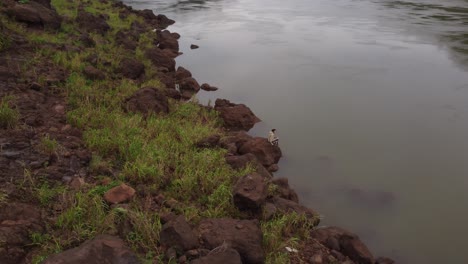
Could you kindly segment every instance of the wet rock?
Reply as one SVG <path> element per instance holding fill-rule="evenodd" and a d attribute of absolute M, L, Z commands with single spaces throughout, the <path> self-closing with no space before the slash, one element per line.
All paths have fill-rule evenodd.
<path fill-rule="evenodd" d="M 174 24 L 175 22 L 174 20 L 167 18 L 167 16 L 160 14 L 159 13 L 156 17 L 157 23 L 158 21 L 158 26 L 161 28 L 166 28 L 170 25 Z"/>
<path fill-rule="evenodd" d="M 14 17 L 17 21 L 26 23 L 32 26 L 40 26 L 46 28 L 59 29 L 61 25 L 61 19 L 55 10 L 49 8 L 36 2 L 31 1 L 24 4 L 16 4 L 12 7 L 7 10 L 7 12 L 10 16 Z"/>
<path fill-rule="evenodd" d="M 125 244 L 123 240 L 117 237 L 108 235 L 97 235 L 94 239 L 86 241 L 78 247 L 71 249 L 65 251 L 55 255 L 53 255 L 44 261 L 43 264 L 80 264 L 84 263 L 91 264 L 116 264 L 114 263 L 136 264 L 140 263 L 137 257 Z"/>
<path fill-rule="evenodd" d="M 395 262 L 395 261 L 387 257 L 380 257 L 376 259 L 375 264 L 394 264 Z"/>
<path fill-rule="evenodd" d="M 300 215 L 304 215 L 309 219 L 313 221 L 314 225 L 318 225 L 320 221 L 319 214 L 311 209 L 308 208 L 297 203 L 293 201 L 284 199 L 279 197 L 275 197 L 269 201 L 274 204 L 278 211 L 285 213 L 294 212 Z"/>
<path fill-rule="evenodd" d="M 175 76 L 177 80 L 183 80 L 183 79 L 192 77 L 192 73 L 183 67 L 179 66 L 177 69 L 176 74 Z"/>
<path fill-rule="evenodd" d="M 213 148 L 218 146 L 218 143 L 220 139 L 220 136 L 218 135 L 212 135 L 208 137 L 203 139 L 196 143 L 196 146 L 199 148 Z"/>
<path fill-rule="evenodd" d="M 298 196 L 296 192 L 291 188 L 290 189 L 289 183 L 287 178 L 277 178 L 272 181 L 272 185 L 273 184 L 277 186 L 276 194 L 277 194 L 282 198 L 293 201 L 297 203 L 299 202 Z"/>
<path fill-rule="evenodd" d="M 125 110 L 131 112 L 140 112 L 145 114 L 154 113 L 169 113 L 169 105 L 167 97 L 161 92 L 155 88 L 148 87 L 139 90 L 129 98 L 125 100 L 124 105 Z"/>
<path fill-rule="evenodd" d="M 100 70 L 92 66 L 88 65 L 88 67 L 87 65 L 83 71 L 84 75 L 88 78 L 92 80 L 101 80 L 105 79 L 105 74 Z"/>
<path fill-rule="evenodd" d="M 131 58 L 126 58 L 121 61 L 121 62 L 119 66 L 119 69 L 123 76 L 130 79 L 138 79 L 145 71 L 145 67 L 143 63 L 135 59 Z"/>
<path fill-rule="evenodd" d="M 241 210 L 250 210 L 255 211 L 259 210 L 265 201 L 267 195 L 268 189 L 268 185 L 264 177 L 257 173 L 253 173 L 240 178 L 234 187 L 233 195 L 234 205 Z"/>
<path fill-rule="evenodd" d="M 274 164 L 278 163 L 278 162 L 282 155 L 280 148 L 272 145 L 264 138 L 257 137 L 244 143 L 237 151 L 241 154 L 245 154 L 250 153 L 254 154 L 263 166 L 268 167 Z"/>
<path fill-rule="evenodd" d="M 327 227 L 325 228 L 320 228 L 312 231 L 311 236 L 316 239 L 321 243 L 330 248 L 338 251 L 342 253 L 349 258 L 355 262 L 365 264 L 374 264 L 374 258 L 367 247 L 365 245 L 359 238 L 358 236 L 352 233 L 338 227 Z"/>
<path fill-rule="evenodd" d="M 130 200 L 134 196 L 135 192 L 135 190 L 131 187 L 123 183 L 119 186 L 117 186 L 107 191 L 104 195 L 104 199 L 109 203 L 113 204 L 125 202 Z"/>
<path fill-rule="evenodd" d="M 196 248 L 199 244 L 197 239 L 195 235 L 183 216 L 182 215 L 164 224 L 160 233 L 160 244 L 164 245 L 177 248 L 184 251 Z"/>
<path fill-rule="evenodd" d="M 249 131 L 256 123 L 260 121 L 260 119 L 254 115 L 250 109 L 243 104 L 234 104 L 227 100 L 223 99 L 218 99 L 215 101 L 215 105 L 214 109 L 220 113 L 220 117 L 224 120 L 224 126 L 229 129 L 236 130 L 244 130 Z"/>
<path fill-rule="evenodd" d="M 210 85 L 206 83 L 205 83 L 201 85 L 201 89 L 207 91 L 214 91 L 218 90 L 218 88 Z"/>
<path fill-rule="evenodd" d="M 198 45 L 192 44 L 190 45 L 190 49 L 197 49 L 200 47 Z"/>
<path fill-rule="evenodd" d="M 106 21 L 106 17 L 102 15 L 96 16 L 83 10 L 84 9 L 79 9 L 78 12 L 78 16 L 77 14 L 76 20 L 80 28 L 85 30 L 89 32 L 94 32 L 103 35 L 108 31 L 110 30 L 110 26 L 108 25 Z"/>
<path fill-rule="evenodd" d="M 174 72 L 176 63 L 174 58 L 177 56 L 171 51 L 169 50 L 163 50 L 155 47 L 146 51 L 146 57 L 148 57 L 152 62 L 155 66 L 167 68 L 170 72 Z"/>
<path fill-rule="evenodd" d="M 225 218 L 220 218 L 218 219 L 205 219 L 201 221 L 198 229 L 204 244 L 204 248 L 213 249 L 219 247 L 226 243 L 239 252 L 244 263 L 248 263 L 255 264 L 264 263 L 265 257 L 262 246 L 262 240 L 263 236 L 259 226 L 259 222 L 256 220 L 241 220 Z"/>
<path fill-rule="evenodd" d="M 199 258 L 192 261 L 191 264 L 220 264 L 218 263 L 227 264 L 242 264 L 242 262 L 241 258 L 239 254 L 235 249 L 229 248 L 224 248 L 217 251 L 215 251 L 204 257 Z"/>

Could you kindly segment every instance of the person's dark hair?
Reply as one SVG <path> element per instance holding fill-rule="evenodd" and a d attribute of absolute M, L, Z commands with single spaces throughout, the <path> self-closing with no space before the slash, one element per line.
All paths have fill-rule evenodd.
<path fill-rule="evenodd" d="M 274 132 L 277 130 L 275 129 L 270 130 L 273 132 Z"/>

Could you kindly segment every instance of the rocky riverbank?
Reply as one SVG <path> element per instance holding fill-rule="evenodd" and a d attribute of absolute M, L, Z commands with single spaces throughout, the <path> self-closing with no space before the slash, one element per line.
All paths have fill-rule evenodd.
<path fill-rule="evenodd" d="M 301 205 L 296 192 L 289 187 L 287 179 L 272 177 L 282 153 L 280 147 L 270 145 L 266 139 L 248 135 L 247 131 L 260 121 L 247 106 L 219 98 L 212 107 L 200 105 L 193 98 L 200 89 L 215 90 L 208 84 L 200 85 L 188 70 L 177 66 L 175 59 L 179 54 L 178 34 L 165 29 L 175 21 L 147 10 L 135 10 L 118 2 L 103 0 L 34 0 L 24 1 L 4 0 L 0 5 L 0 183 L 0 263 L 298 263 L 394 263 L 391 259 L 374 257 L 356 235 L 337 227 L 317 227 L 320 220 L 318 213 Z"/>

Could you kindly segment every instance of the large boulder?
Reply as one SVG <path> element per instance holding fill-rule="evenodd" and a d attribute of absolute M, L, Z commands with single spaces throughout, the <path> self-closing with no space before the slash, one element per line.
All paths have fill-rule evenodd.
<path fill-rule="evenodd" d="M 128 200 L 132 199 L 135 194 L 136 191 L 131 187 L 123 183 L 122 184 L 113 188 L 109 190 L 104 194 L 104 198 L 107 202 L 111 204 L 115 204 L 130 201 Z"/>
<path fill-rule="evenodd" d="M 222 248 L 209 253 L 208 255 L 194 260 L 189 263 L 194 264 L 221 264 L 219 263 L 226 264 L 242 264 L 242 261 L 240 256 L 238 252 L 235 250 L 231 248 L 227 247 L 228 248 Z"/>
<path fill-rule="evenodd" d="M 143 63 L 135 59 L 131 58 L 125 58 L 120 62 L 119 69 L 123 76 L 130 79 L 138 79 L 145 71 L 145 67 Z"/>
<path fill-rule="evenodd" d="M 237 151 L 241 154 L 253 153 L 263 166 L 268 167 L 274 164 L 278 163 L 278 162 L 282 155 L 280 148 L 276 146 L 270 144 L 266 138 L 256 137 L 244 143 Z"/>
<path fill-rule="evenodd" d="M 177 248 L 181 250 L 186 251 L 198 247 L 199 245 L 197 238 L 190 227 L 185 219 L 182 215 L 164 224 L 160 233 L 160 244 L 168 246 Z"/>
<path fill-rule="evenodd" d="M 364 243 L 360 240 L 358 236 L 350 232 L 338 227 L 326 227 L 324 228 L 320 228 L 312 231 L 311 236 L 316 239 L 321 243 L 331 249 L 342 253 L 348 257 L 352 260 L 357 263 L 364 264 L 374 264 L 374 258 Z"/>
<path fill-rule="evenodd" d="M 320 216 L 318 213 L 311 209 L 301 205 L 293 201 L 281 198 L 282 197 L 273 197 L 273 198 L 269 200 L 272 204 L 276 207 L 277 211 L 281 212 L 285 214 L 294 212 L 295 213 L 299 215 L 303 215 L 307 217 L 308 219 L 313 221 L 314 225 L 318 225 L 320 221 Z"/>
<path fill-rule="evenodd" d="M 257 173 L 258 173 L 263 176 L 262 177 L 270 179 L 273 176 L 266 169 L 258 160 L 255 155 L 251 154 L 252 153 L 248 153 L 243 155 L 238 156 L 236 155 L 228 156 L 225 158 L 227 163 L 234 169 L 239 170 L 241 170 L 250 165 L 254 167 Z"/>
<path fill-rule="evenodd" d="M 291 187 L 290 189 L 289 183 L 287 178 L 277 178 L 272 180 L 272 184 L 273 184 L 277 187 L 276 189 L 276 193 L 277 193 L 279 197 L 296 202 L 297 204 L 299 201 L 298 196 L 296 192 Z"/>
<path fill-rule="evenodd" d="M 139 112 L 144 114 L 155 113 L 169 113 L 169 105 L 168 98 L 164 94 L 164 93 L 160 91 L 155 88 L 148 87 L 139 90 L 129 98 L 124 101 L 124 107 L 127 111 L 132 112 Z"/>
<path fill-rule="evenodd" d="M 257 220 L 241 220 L 225 218 L 220 218 L 218 219 L 205 219 L 201 221 L 198 229 L 204 244 L 204 248 L 213 249 L 225 245 L 226 243 L 239 252 L 244 263 L 259 264 L 265 262 L 265 255 L 262 246 L 263 235 Z"/>
<path fill-rule="evenodd" d="M 173 51 L 174 52 L 179 52 L 179 44 L 176 36 L 170 33 L 168 30 L 163 30 L 165 31 L 157 31 L 157 35 L 159 43 L 159 48 L 164 49 L 168 49 Z"/>
<path fill-rule="evenodd" d="M 188 77 L 179 81 L 180 88 L 181 92 L 187 91 L 193 93 L 195 93 L 199 91 L 200 90 L 200 86 L 196 80 L 192 77 Z"/>
<path fill-rule="evenodd" d="M 12 203 L 8 204 L 0 205 L 0 263 L 5 264 L 13 264 L 20 263 L 27 253 L 26 249 L 32 242 L 29 237 L 33 233 L 40 233 L 44 230 L 41 224 L 41 212 L 35 207 L 27 204 L 19 203 Z"/>
<path fill-rule="evenodd" d="M 224 148 L 228 150 L 229 154 L 238 154 L 238 148 L 244 144 L 246 142 L 252 139 L 252 136 L 248 135 L 245 131 L 232 131 L 228 133 L 228 135 L 220 139 L 219 144 L 222 148 Z"/>
<path fill-rule="evenodd" d="M 257 173 L 253 173 L 240 178 L 236 184 L 234 188 L 233 195 L 233 199 L 235 206 L 241 210 L 247 210 L 258 211 L 264 203 L 268 193 L 268 184 L 263 176 Z"/>
<path fill-rule="evenodd" d="M 177 56 L 169 49 L 163 50 L 156 47 L 155 47 L 146 51 L 146 57 L 150 59 L 154 65 L 158 67 L 162 67 L 166 68 L 170 71 L 174 72 L 176 63 L 174 58 Z"/>
<path fill-rule="evenodd" d="M 61 20 L 60 16 L 56 12 L 56 11 L 40 3 L 32 1 L 24 4 L 16 4 L 12 7 L 7 10 L 7 12 L 10 16 L 14 17 L 17 21 L 26 23 L 32 26 L 41 26 L 46 28 L 59 29 L 61 25 Z"/>
<path fill-rule="evenodd" d="M 186 78 L 192 77 L 192 76 L 191 72 L 183 67 L 179 66 L 177 69 L 176 74 L 175 76 L 177 80 L 182 80 Z"/>
<path fill-rule="evenodd" d="M 76 20 L 80 28 L 85 30 L 89 32 L 94 32 L 103 35 L 108 31 L 110 30 L 110 27 L 106 21 L 106 17 L 102 15 L 96 16 L 90 13 L 83 10 L 84 9 L 79 9 L 77 15 Z"/>
<path fill-rule="evenodd" d="M 224 126 L 229 129 L 236 130 L 244 130 L 249 131 L 256 123 L 262 121 L 257 117 L 256 117 L 250 109 L 246 105 L 242 104 L 235 104 L 225 99 L 218 99 L 215 101 L 215 105 L 214 109 L 218 111 L 220 115 L 224 122 Z"/>
<path fill-rule="evenodd" d="M 136 264 L 140 263 L 137 257 L 125 244 L 123 240 L 117 237 L 108 235 L 99 235 L 93 239 L 85 242 L 81 245 L 75 248 L 53 255 L 44 261 L 43 264 L 80 264 L 84 263 L 89 264 Z"/>

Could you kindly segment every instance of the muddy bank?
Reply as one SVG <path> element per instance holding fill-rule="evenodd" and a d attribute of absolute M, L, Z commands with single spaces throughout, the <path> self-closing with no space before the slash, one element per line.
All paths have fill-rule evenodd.
<path fill-rule="evenodd" d="M 1 7 L 1 37 L 6 40 L 0 51 L 1 65 L 9 65 L 0 68 L 0 92 L 3 107 L 17 113 L 17 118 L 1 115 L 10 122 L 1 128 L 0 182 L 2 183 L 0 201 L 0 263 L 138 263 L 148 261 L 155 263 L 269 263 L 394 263 L 387 259 L 374 257 L 356 235 L 336 227 L 317 228 L 320 218 L 317 212 L 300 204 L 297 194 L 289 186 L 287 179 L 275 179 L 272 174 L 282 154 L 280 148 L 272 145 L 264 138 L 250 136 L 246 132 L 261 120 L 246 106 L 221 99 L 216 101 L 214 107 L 198 105 L 192 98 L 202 88 L 210 90 L 210 84 L 200 85 L 188 70 L 177 66 L 175 59 L 179 54 L 178 34 L 166 29 L 173 21 L 163 15 L 156 15 L 150 10 L 135 10 L 118 2 L 100 1 L 84 1 L 66 8 L 58 5 L 62 1 L 32 0 L 28 2 L 4 1 Z M 173 116 L 177 119 L 189 119 L 189 114 L 177 110 L 189 105 L 201 113 L 198 122 L 208 124 L 215 114 L 222 121 L 214 132 L 196 140 L 184 138 L 183 127 L 169 127 L 174 137 L 164 141 L 171 143 L 189 141 L 174 163 L 164 168 L 161 181 L 153 185 L 155 174 L 146 178 L 128 173 L 131 144 L 126 149 L 115 147 L 113 141 L 136 141 L 137 134 L 126 134 L 126 138 L 106 137 L 111 147 L 92 137 L 97 125 L 91 117 L 99 113 L 97 108 L 85 109 L 96 100 L 99 107 L 117 106 L 122 116 L 142 120 L 137 125 L 151 128 L 149 122 Z M 228 164 L 230 174 L 243 174 L 226 184 L 227 196 L 214 202 L 228 204 L 229 211 L 203 213 L 204 205 L 211 199 L 200 199 L 202 191 L 210 194 L 209 198 L 217 197 L 209 190 L 204 190 L 203 179 L 206 175 L 199 175 L 191 184 L 193 195 L 188 198 L 201 201 L 190 205 L 180 197 L 181 176 L 176 173 L 183 168 L 182 153 L 190 151 L 214 159 L 210 151 L 223 154 L 224 165 Z M 53 53 L 69 56 L 84 53 L 90 54 L 75 64 L 67 63 Z M 114 93 L 116 82 L 122 80 L 131 83 L 133 90 L 122 89 L 121 94 Z M 88 86 L 102 89 L 96 94 L 74 89 Z M 114 106 L 110 101 L 99 101 L 101 97 L 114 97 L 123 96 Z M 113 48 L 129 57 L 105 56 Z M 86 211 L 86 200 L 91 200 L 99 211 Z M 195 205 L 201 213 L 193 217 L 188 210 Z M 116 123 L 105 129 L 111 130 L 126 129 Z M 49 39 L 64 33 L 67 41 Z M 123 27 L 114 20 L 129 21 L 129 27 Z M 148 138 L 158 138 L 160 131 L 152 131 Z M 272 246 L 272 235 L 281 244 Z M 149 32 L 154 32 L 154 36 L 142 39 Z M 21 30 L 15 31 L 15 25 L 22 25 Z M 157 220 L 148 223 L 150 216 Z M 96 223 L 100 213 L 103 218 Z M 98 5 L 91 11 L 90 5 Z M 83 120 L 78 117 L 90 115 Z"/>

